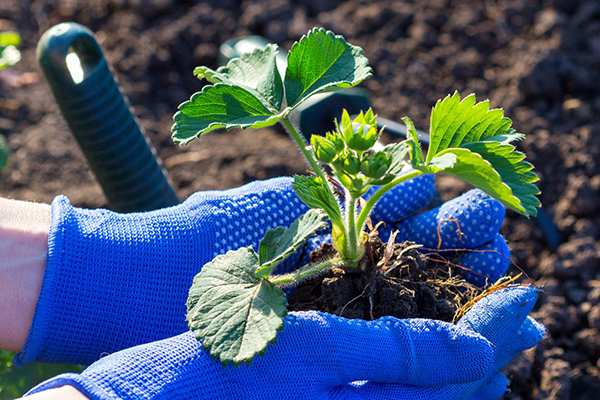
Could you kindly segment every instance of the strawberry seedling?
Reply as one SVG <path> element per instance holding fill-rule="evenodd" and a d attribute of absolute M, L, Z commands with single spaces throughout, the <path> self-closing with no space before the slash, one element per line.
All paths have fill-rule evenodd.
<path fill-rule="evenodd" d="M 372 110 L 352 118 L 345 112 L 333 131 L 324 137 L 312 136 L 309 147 L 289 119 L 291 111 L 315 94 L 354 86 L 371 76 L 371 69 L 361 49 L 346 42 L 343 38 L 323 29 L 313 29 L 290 49 L 284 79 L 280 75 L 276 65 L 277 46 L 271 45 L 241 57 L 216 70 L 205 67 L 197 67 L 194 74 L 211 82 L 182 105 L 174 118 L 173 137 L 181 145 L 217 128 L 257 128 L 282 123 L 316 174 L 311 176 L 296 176 L 293 185 L 295 194 L 312 209 L 299 218 L 288 229 L 281 227 L 267 231 L 256 252 L 251 246 L 220 255 L 205 265 L 194 281 L 187 304 L 189 326 L 213 357 L 218 357 L 223 364 L 251 363 L 256 354 L 262 354 L 283 327 L 287 301 L 281 287 L 304 280 L 331 268 L 362 269 L 369 250 L 366 226 L 371 211 L 384 194 L 402 182 L 420 175 L 442 172 L 461 178 L 523 215 L 536 215 L 538 189 L 534 184 L 538 179 L 532 167 L 511 143 L 524 137 L 511 128 L 511 122 L 500 109 L 491 109 L 488 101 L 477 103 L 474 94 L 462 98 L 456 93 L 437 102 L 431 113 L 429 152 L 424 156 L 412 120 L 403 118 L 410 136 L 407 140 L 375 150 L 374 146 L 381 133 L 376 127 L 376 117 Z M 313 264 L 305 265 L 288 274 L 273 274 L 274 268 L 295 251 L 312 235 L 329 226 L 330 221 L 335 255 Z M 343 196 L 338 196 L 328 178 L 325 166 L 331 171 L 343 189 Z M 360 199 L 373 186 L 379 188 L 365 202 Z"/>

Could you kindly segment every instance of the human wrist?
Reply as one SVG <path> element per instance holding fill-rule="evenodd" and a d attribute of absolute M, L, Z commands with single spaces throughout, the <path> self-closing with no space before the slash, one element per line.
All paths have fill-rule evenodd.
<path fill-rule="evenodd" d="M 0 255 L 0 282 L 3 282 L 0 294 L 0 315 L 3 321 L 10 321 L 10 324 L 5 324 L 0 332 L 0 348 L 17 352 L 23 348 L 31 325 L 37 300 L 39 295 L 46 259 L 48 235 L 50 227 L 50 205 L 4 199 L 0 199 Z"/>
<path fill-rule="evenodd" d="M 89 398 L 83 394 L 76 388 L 70 385 L 67 385 L 55 388 L 54 388 L 37 393 L 27 397 L 28 400 L 89 400 Z"/>

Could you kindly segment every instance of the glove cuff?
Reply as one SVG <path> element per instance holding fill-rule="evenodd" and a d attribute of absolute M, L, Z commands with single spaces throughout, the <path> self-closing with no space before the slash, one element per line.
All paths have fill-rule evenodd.
<path fill-rule="evenodd" d="M 30 332 L 23 350 L 15 357 L 15 364 L 21 365 L 35 361 L 90 364 L 105 353 L 110 353 L 135 345 L 162 339 L 188 330 L 185 318 L 185 299 L 194 276 L 213 252 L 213 248 L 202 243 L 213 243 L 210 216 L 202 206 L 192 210 L 188 202 L 169 208 L 147 213 L 120 214 L 105 210 L 88 210 L 73 207 L 65 196 L 59 196 L 52 202 L 52 214 L 45 273 Z"/>
<path fill-rule="evenodd" d="M 104 390 L 104 389 L 97 385 L 91 380 L 81 375 L 73 373 L 65 373 L 57 376 L 36 386 L 28 392 L 24 397 L 44 391 L 69 385 L 74 387 L 91 400 L 114 400 L 117 398 Z"/>
<path fill-rule="evenodd" d="M 35 361 L 40 351 L 46 330 L 44 329 L 49 311 L 53 291 L 50 288 L 54 287 L 54 281 L 61 263 L 62 251 L 65 238 L 65 229 L 61 229 L 64 225 L 68 208 L 72 206 L 66 196 L 60 195 L 53 200 L 51 210 L 51 224 L 48 241 L 48 247 L 46 263 L 40 294 L 36 306 L 34 316 L 27 340 L 21 352 L 16 354 L 13 361 L 16 366 L 21 366 L 29 363 Z"/>

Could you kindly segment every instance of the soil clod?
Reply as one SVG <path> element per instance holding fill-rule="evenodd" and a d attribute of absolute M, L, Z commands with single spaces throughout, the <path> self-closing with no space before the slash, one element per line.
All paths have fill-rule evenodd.
<path fill-rule="evenodd" d="M 457 312 L 467 303 L 480 292 L 476 287 L 458 278 L 458 272 L 450 265 L 433 263 L 426 259 L 418 250 L 413 241 L 394 244 L 392 256 L 382 262 L 386 245 L 375 239 L 370 242 L 373 257 L 365 257 L 363 265 L 356 269 L 340 268 L 333 268 L 325 274 L 301 283 L 291 295 L 288 308 L 293 311 L 318 310 L 349 318 L 356 318 L 371 320 L 384 316 L 393 316 L 399 318 L 426 318 L 452 322 Z M 335 250 L 327 243 L 311 255 L 311 263 L 333 256 Z"/>

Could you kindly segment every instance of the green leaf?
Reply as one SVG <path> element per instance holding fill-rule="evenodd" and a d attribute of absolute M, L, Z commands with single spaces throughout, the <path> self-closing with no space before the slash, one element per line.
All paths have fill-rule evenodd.
<path fill-rule="evenodd" d="M 532 171 L 533 166 L 524 160 L 524 155 L 516 150 L 510 143 L 516 140 L 522 140 L 525 136 L 511 128 L 512 120 L 505 118 L 502 109 L 489 109 L 489 101 L 477 103 L 473 94 L 461 99 L 457 92 L 436 103 L 431 115 L 430 144 L 425 164 L 416 162 L 415 168 L 429 172 L 446 172 L 461 177 L 494 197 L 510 208 L 526 216 L 537 215 L 536 207 L 541 206 L 539 201 L 535 196 L 540 193 L 534 183 L 538 181 L 537 175 Z M 475 169 L 469 172 L 468 168 Z"/>
<path fill-rule="evenodd" d="M 185 144 L 198 137 L 214 129 L 223 128 L 230 129 L 236 127 L 244 129 L 249 128 L 258 128 L 273 125 L 281 118 L 264 106 L 262 102 L 244 88 L 221 84 L 204 86 L 203 91 L 193 94 L 191 99 L 179 105 L 179 110 L 174 117 L 175 122 L 172 128 L 174 143 Z"/>
<path fill-rule="evenodd" d="M 288 107 L 294 108 L 313 94 L 355 86 L 364 80 L 372 76 L 372 71 L 368 64 L 368 59 L 364 56 L 361 48 L 348 44 L 342 36 L 336 36 L 333 32 L 318 28 L 314 28 L 297 43 L 293 45 L 288 55 L 288 61 L 284 84 Z"/>
<path fill-rule="evenodd" d="M 417 165 L 416 168 L 425 172 L 434 173 L 441 172 L 449 168 L 453 167 L 457 160 L 456 154 L 448 152 L 444 154 L 440 154 L 431 160 L 431 162 L 424 167 Z"/>
<path fill-rule="evenodd" d="M 419 139 L 413 121 L 408 117 L 404 117 L 403 120 L 407 129 L 407 141 L 410 146 L 410 158 L 413 165 L 418 165 L 423 163 L 424 158 Z"/>
<path fill-rule="evenodd" d="M 522 214 L 527 215 L 528 213 L 521 200 L 509 185 L 502 180 L 505 178 L 498 173 L 490 161 L 486 160 L 482 155 L 465 148 L 451 148 L 440 152 L 436 158 L 442 160 L 434 166 L 424 166 L 425 169 L 432 168 L 426 172 L 444 172 L 455 176 L 464 180 L 487 193 L 501 202 L 508 207 Z M 451 156 L 449 154 L 454 156 L 456 161 L 449 167 L 442 169 L 443 164 L 450 165 Z M 519 184 L 520 182 L 512 181 L 510 182 Z"/>
<path fill-rule="evenodd" d="M 223 83 L 233 86 L 240 86 L 252 93 L 263 102 L 265 106 L 275 112 L 279 111 L 281 107 L 283 99 L 283 87 L 282 80 L 276 65 L 276 58 L 278 51 L 277 45 L 271 44 L 263 48 L 256 49 L 251 53 L 242 54 L 241 57 L 230 60 L 227 66 L 218 68 L 216 71 L 204 66 L 198 67 L 194 70 L 194 74 L 200 79 L 204 78 L 213 83 Z"/>
<path fill-rule="evenodd" d="M 262 355 L 266 350 L 268 343 L 275 343 L 277 332 L 283 330 L 283 319 L 287 314 L 285 294 L 272 283 L 254 276 L 259 264 L 258 256 L 252 248 L 242 248 L 217 257 L 203 267 L 201 272 L 195 277 L 187 302 L 187 318 L 188 324 L 198 340 L 202 340 L 202 344 L 212 357 L 218 357 L 225 366 L 232 362 L 236 367 L 242 363 L 249 364 L 257 354 Z"/>
<path fill-rule="evenodd" d="M 524 160 L 525 156 L 522 152 L 516 151 L 515 147 L 509 144 L 500 142 L 476 142 L 464 146 L 475 153 L 479 154 L 492 165 L 494 169 L 501 177 L 503 181 L 511 188 L 513 195 L 519 199 L 523 208 L 525 209 L 525 213 L 518 211 L 527 215 L 537 215 L 537 208 L 542 205 L 536 196 L 541 193 L 534 183 L 539 181 L 539 177 L 532 170 L 534 165 Z"/>
<path fill-rule="evenodd" d="M 340 209 L 337 200 L 326 183 L 320 177 L 314 176 L 306 176 L 296 175 L 292 184 L 295 193 L 301 201 L 311 208 L 324 210 L 334 225 L 342 226 L 342 219 Z"/>
<path fill-rule="evenodd" d="M 430 144 L 426 160 L 427 164 L 439 153 L 448 148 L 463 147 L 464 144 L 486 140 L 508 134 L 513 140 L 517 138 L 510 128 L 512 121 L 504 116 L 503 109 L 489 109 L 489 101 L 477 103 L 474 94 L 470 95 L 461 100 L 457 91 L 452 96 L 448 96 L 444 99 L 437 102 L 431 113 Z"/>
<path fill-rule="evenodd" d="M 8 145 L 4 136 L 0 135 L 0 172 L 2 172 L 7 166 L 9 161 L 10 155 L 10 151 Z"/>
<path fill-rule="evenodd" d="M 390 144 L 385 146 L 382 150 L 390 157 L 392 162 L 387 172 L 388 174 L 397 175 L 401 172 L 405 165 L 404 163 L 406 156 L 411 149 L 407 140 L 402 142 Z"/>
<path fill-rule="evenodd" d="M 318 230 L 326 228 L 328 224 L 325 220 L 325 215 L 320 210 L 312 209 L 305 214 L 296 219 L 288 229 L 281 227 L 268 230 L 260 242 L 259 249 L 259 257 L 260 267 L 256 271 L 256 277 L 267 279 L 270 272 L 282 261 L 297 250 L 307 239 L 315 234 Z"/>

